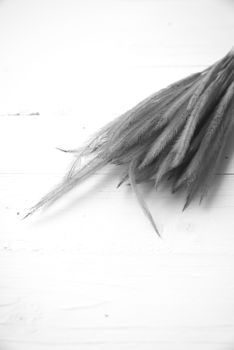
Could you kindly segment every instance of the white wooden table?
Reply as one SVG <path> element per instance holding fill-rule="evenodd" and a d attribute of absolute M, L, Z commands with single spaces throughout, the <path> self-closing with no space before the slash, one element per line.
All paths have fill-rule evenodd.
<path fill-rule="evenodd" d="M 104 169 L 50 208 L 27 220 L 21 220 L 28 208 L 60 180 L 70 163 L 71 157 L 58 151 L 56 147 L 71 148 L 79 146 L 94 131 L 156 90 L 190 73 L 203 69 L 224 55 L 233 46 L 234 30 L 234 1 L 230 0 L 112 0 L 108 1 L 96 0 L 1 0 L 0 5 L 0 194 L 0 350 L 73 350 L 78 349 L 107 350 L 172 350 L 234 350 L 234 163 L 232 157 L 234 142 L 230 141 L 216 182 L 205 202 L 201 205 L 196 201 L 182 214 L 183 198 L 170 194 L 166 188 L 151 194 L 148 187 L 142 188 L 163 237 L 159 240 L 139 208 L 129 186 L 116 189 L 120 174 L 117 168 Z"/>

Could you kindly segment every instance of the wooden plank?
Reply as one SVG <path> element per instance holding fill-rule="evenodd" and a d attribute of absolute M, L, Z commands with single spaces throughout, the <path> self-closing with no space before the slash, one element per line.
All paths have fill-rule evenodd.
<path fill-rule="evenodd" d="M 233 1 L 205 0 L 148 0 L 108 1 L 22 0 L 0 2 L 0 41 L 1 45 L 0 66 L 0 145 L 1 153 L 0 178 L 0 350 L 71 350 L 75 349 L 110 350 L 151 350 L 157 348 L 161 350 L 217 350 L 232 349 L 234 340 L 234 280 L 232 272 L 234 264 L 234 240 L 233 229 L 234 183 L 233 140 L 229 142 L 214 184 L 207 198 L 200 206 L 196 201 L 182 214 L 183 196 L 170 194 L 165 187 L 151 194 L 147 185 L 141 188 L 161 231 L 163 239 L 158 239 L 138 206 L 128 185 L 116 190 L 120 171 L 112 168 L 103 169 L 52 207 L 27 220 L 21 220 L 29 207 L 61 179 L 72 158 L 58 151 L 55 147 L 70 148 L 77 147 L 101 126 L 128 109 L 153 92 L 186 75 L 205 68 L 226 53 L 234 43 Z"/>

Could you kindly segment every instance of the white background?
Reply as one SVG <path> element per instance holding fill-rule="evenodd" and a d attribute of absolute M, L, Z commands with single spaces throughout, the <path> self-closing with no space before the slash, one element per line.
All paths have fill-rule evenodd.
<path fill-rule="evenodd" d="M 164 239 L 159 239 L 138 206 L 129 186 L 116 189 L 120 174 L 117 168 L 106 168 L 48 209 L 27 220 L 21 220 L 28 209 L 55 184 L 60 180 L 72 160 L 69 155 L 59 152 L 55 147 L 72 148 L 80 146 L 93 132 L 150 94 L 172 82 L 195 71 L 203 69 L 227 53 L 233 45 L 234 31 L 234 0 L 112 0 L 108 1 L 94 0 L 0 0 L 0 270 L 0 350 L 108 350 L 169 350 L 173 349 L 188 350 L 234 350 L 234 182 L 233 141 L 228 145 L 214 186 L 202 206 L 196 201 L 182 214 L 184 197 L 170 194 L 166 187 L 154 193 L 147 187 L 141 187 Z"/>

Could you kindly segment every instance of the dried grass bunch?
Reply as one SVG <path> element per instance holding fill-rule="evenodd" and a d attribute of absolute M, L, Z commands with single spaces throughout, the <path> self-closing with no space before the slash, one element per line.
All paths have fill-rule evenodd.
<path fill-rule="evenodd" d="M 172 193 L 183 187 L 187 193 L 184 209 L 188 206 L 195 194 L 199 191 L 202 199 L 206 194 L 210 183 L 218 165 L 229 133 L 233 124 L 234 96 L 234 50 L 231 50 L 226 56 L 201 72 L 193 74 L 179 81 L 172 84 L 147 98 L 131 109 L 107 125 L 94 135 L 88 143 L 79 149 L 68 151 L 74 153 L 75 159 L 70 170 L 61 183 L 39 201 L 30 211 L 27 216 L 43 206 L 56 200 L 99 169 L 108 164 L 120 165 L 125 169 L 119 185 L 128 180 L 143 210 L 151 222 L 155 230 L 159 234 L 157 227 L 138 189 L 137 184 L 150 181 L 157 187 L 162 180 L 170 178 L 170 182 Z M 84 157 L 88 159 L 84 166 L 79 166 L 79 160 Z"/>

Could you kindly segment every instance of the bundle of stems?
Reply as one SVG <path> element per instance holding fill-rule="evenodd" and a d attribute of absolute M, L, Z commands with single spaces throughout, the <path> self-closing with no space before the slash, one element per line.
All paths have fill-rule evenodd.
<path fill-rule="evenodd" d="M 155 230 L 159 234 L 158 229 L 146 204 L 139 191 L 138 184 L 150 181 L 155 189 L 161 181 L 169 178 L 172 193 L 180 189 L 186 189 L 186 197 L 184 209 L 189 205 L 195 194 L 199 192 L 202 199 L 206 194 L 221 158 L 226 141 L 233 125 L 234 97 L 234 48 L 227 55 L 203 71 L 191 75 L 155 93 L 98 131 L 83 147 L 73 150 L 67 150 L 75 155 L 75 160 L 62 182 L 33 206 L 27 216 L 49 203 L 53 202 L 98 170 L 108 164 L 112 164 L 123 167 L 123 176 L 118 186 L 128 180 L 143 210 L 151 222 Z M 80 165 L 80 159 L 87 159 L 84 165 Z"/>

